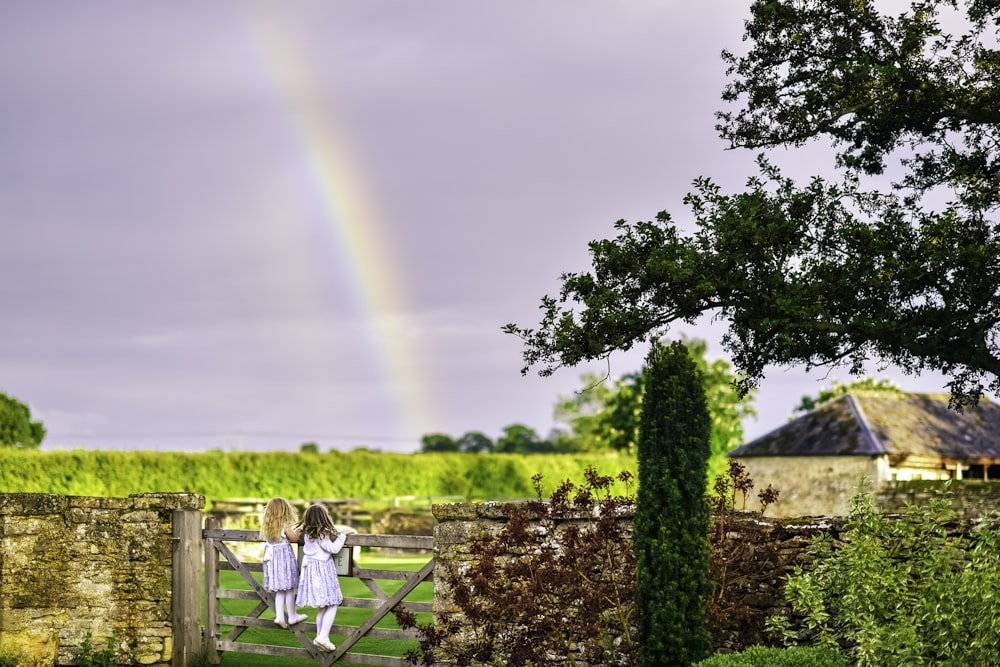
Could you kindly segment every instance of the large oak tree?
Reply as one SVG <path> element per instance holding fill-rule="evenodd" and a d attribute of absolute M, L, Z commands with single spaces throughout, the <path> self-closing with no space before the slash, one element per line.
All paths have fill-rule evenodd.
<path fill-rule="evenodd" d="M 504 330 L 524 338 L 524 373 L 535 366 L 545 376 L 557 368 L 599 358 L 663 334 L 673 322 L 693 322 L 708 314 L 729 324 L 722 341 L 741 377 L 740 389 L 753 388 L 771 365 L 846 365 L 853 374 L 863 374 L 868 359 L 894 365 L 911 374 L 931 369 L 948 375 L 955 407 L 977 400 L 984 389 L 1000 391 L 1000 240 L 997 217 L 1000 198 L 1000 4 L 995 0 L 916 1 L 897 14 L 870 0 L 757 0 L 745 28 L 746 54 L 724 53 L 730 80 L 722 96 L 732 107 L 718 114 L 718 132 L 736 148 L 759 150 L 796 147 L 817 139 L 833 142 L 837 181 L 816 177 L 801 183 L 786 176 L 762 153 L 759 172 L 740 192 L 726 193 L 708 178 L 698 178 L 685 201 L 692 218 L 680 226 L 664 211 L 651 221 L 616 223 L 617 238 L 591 242 L 592 271 L 563 274 L 561 294 L 542 299 L 543 317 L 536 329 L 509 324 Z"/>

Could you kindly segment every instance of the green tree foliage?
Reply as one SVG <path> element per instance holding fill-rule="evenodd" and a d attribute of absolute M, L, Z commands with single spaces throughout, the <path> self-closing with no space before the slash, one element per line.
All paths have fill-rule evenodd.
<path fill-rule="evenodd" d="M 736 388 L 738 377 L 732 371 L 729 362 L 721 358 L 709 361 L 707 357 L 707 344 L 704 340 L 696 339 L 687 342 L 687 347 L 701 375 L 703 388 L 711 419 L 709 472 L 708 479 L 713 479 L 727 470 L 728 464 L 726 454 L 743 443 L 744 437 L 742 422 L 743 418 L 757 414 L 753 406 L 756 390 L 750 389 L 741 394 Z"/>
<path fill-rule="evenodd" d="M 0 392 L 0 446 L 23 449 L 38 449 L 45 436 L 46 430 L 41 421 L 31 421 L 31 415 L 30 408 L 16 399 Z"/>
<path fill-rule="evenodd" d="M 583 389 L 569 397 L 561 397 L 555 408 L 555 419 L 569 425 L 569 433 L 565 436 L 575 451 L 599 451 L 608 449 L 635 452 L 642 410 L 643 390 L 647 368 L 639 372 L 627 374 L 611 382 L 593 373 L 581 375 Z M 742 418 L 756 414 L 752 404 L 754 391 L 741 397 L 735 389 L 736 375 L 731 372 L 729 363 L 723 359 L 707 360 L 707 342 L 700 339 L 684 340 L 691 356 L 700 371 L 711 418 L 711 456 L 709 464 L 709 480 L 725 472 L 727 465 L 725 455 L 743 442 Z"/>
<path fill-rule="evenodd" d="M 909 506 L 902 518 L 886 518 L 876 508 L 872 495 L 864 492 L 852 499 L 847 533 L 839 549 L 827 538 L 813 543 L 814 559 L 809 567 L 797 567 L 786 583 L 786 597 L 795 613 L 802 615 L 801 630 L 793 630 L 785 618 L 775 618 L 771 626 L 792 643 L 814 644 L 834 649 L 845 647 L 852 662 L 860 667 L 887 667 L 997 665 L 1000 654 L 1000 617 L 996 607 L 1000 594 L 1000 526 L 993 517 L 966 537 L 948 531 L 957 525 L 948 497 L 942 493 L 926 506 Z"/>
<path fill-rule="evenodd" d="M 647 360 L 645 395 L 638 448 L 638 490 L 634 533 L 637 579 L 636 599 L 639 618 L 640 667 L 687 666 L 710 655 L 712 646 L 706 623 L 709 549 L 708 541 L 709 509 L 705 501 L 709 447 L 710 419 L 699 373 L 684 344 L 676 342 L 668 347 L 654 344 Z"/>
<path fill-rule="evenodd" d="M 838 183 L 816 177 L 800 186 L 762 156 L 759 175 L 749 179 L 743 191 L 728 195 L 708 178 L 698 178 L 685 200 L 694 220 L 678 226 L 665 211 L 649 222 L 617 222 L 617 238 L 591 242 L 592 273 L 564 273 L 559 298 L 543 297 L 543 319 L 536 330 L 509 324 L 504 330 L 525 340 L 523 373 L 538 364 L 542 376 L 663 334 L 673 322 L 694 322 L 706 314 L 729 322 L 723 342 L 746 390 L 756 385 L 770 365 L 844 365 L 856 376 L 872 358 L 915 374 L 928 369 L 948 375 L 955 408 L 976 402 L 985 388 L 1000 392 L 1000 233 L 996 219 L 1000 201 L 1000 4 L 983 0 L 915 0 L 900 14 L 879 13 L 875 2 L 852 0 L 755 0 L 745 30 L 746 54 L 725 54 L 730 80 L 723 97 L 736 108 L 719 114 L 718 130 L 735 148 L 766 149 L 795 147 L 823 137 L 837 146 Z M 883 170 L 897 179 L 886 187 Z"/>
<path fill-rule="evenodd" d="M 914 149 L 904 158 L 905 182 L 918 193 L 943 185 L 976 211 L 995 206 L 1000 195 L 1000 176 L 996 144 L 1000 110 L 1000 56 L 996 42 L 1000 5 L 984 0 L 914 0 L 907 11 L 892 15 L 878 11 L 876 2 L 852 0 L 755 0 L 745 34 L 752 47 L 744 57 L 724 53 L 734 79 L 725 90 L 724 99 L 745 104 L 735 112 L 719 113 L 721 134 L 737 147 L 795 146 L 823 134 L 842 147 L 838 164 L 870 174 L 883 173 L 889 156 L 901 147 Z M 945 24 L 958 31 L 946 32 Z"/>
<path fill-rule="evenodd" d="M 517 423 L 508 426 L 503 429 L 503 434 L 497 439 L 494 451 L 502 453 L 518 454 L 541 453 L 552 453 L 557 451 L 555 444 L 549 440 L 542 439 L 533 428 L 523 424 Z"/>
<path fill-rule="evenodd" d="M 470 431 L 462 435 L 458 440 L 460 451 L 468 453 L 487 453 L 493 451 L 495 446 L 493 440 L 480 431 Z"/>
<path fill-rule="evenodd" d="M 460 444 L 450 436 L 445 434 L 435 433 L 437 434 L 427 434 L 421 437 L 421 452 L 456 452 L 460 451 Z"/>
<path fill-rule="evenodd" d="M 443 433 L 426 434 L 421 437 L 421 446 L 420 451 L 424 453 L 445 452 L 483 453 L 495 452 L 512 454 L 570 452 L 578 450 L 570 445 L 562 448 L 550 440 L 542 439 L 535 430 L 525 424 L 513 424 L 506 427 L 496 442 L 480 431 L 467 432 L 457 439 Z"/>
<path fill-rule="evenodd" d="M 630 409 L 624 410 L 628 422 L 622 427 L 617 422 L 616 405 L 620 394 L 634 391 L 640 377 L 636 374 L 629 374 L 609 384 L 608 379 L 595 373 L 586 373 L 580 376 L 583 388 L 569 397 L 560 396 L 554 409 L 554 417 L 556 421 L 567 425 L 569 430 L 560 436 L 583 451 L 595 451 L 616 449 L 627 450 L 634 448 L 635 426 L 631 423 L 634 418 Z M 629 400 L 630 408 L 639 409 L 639 402 Z"/>
<path fill-rule="evenodd" d="M 835 379 L 830 387 L 821 389 L 817 397 L 803 396 L 799 405 L 795 408 L 795 412 L 808 412 L 821 404 L 851 392 L 880 392 L 902 394 L 902 389 L 892 381 L 884 378 L 879 380 L 869 377 L 844 385 Z"/>

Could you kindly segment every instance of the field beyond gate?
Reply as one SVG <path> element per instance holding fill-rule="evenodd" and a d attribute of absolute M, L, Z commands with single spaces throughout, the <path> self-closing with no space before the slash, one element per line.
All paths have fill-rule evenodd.
<path fill-rule="evenodd" d="M 345 553 L 353 553 L 353 547 L 376 547 L 423 551 L 429 560 L 417 571 L 363 568 L 352 559 L 346 559 L 340 568 L 345 600 L 339 609 L 332 634 L 338 650 L 324 653 L 313 645 L 315 609 L 303 608 L 299 610 L 310 614 L 310 619 L 286 631 L 273 623 L 273 595 L 262 588 L 260 581 L 261 563 L 248 558 L 241 560 L 235 552 L 247 553 L 246 544 L 234 549 L 232 543 L 260 543 L 257 530 L 222 530 L 217 519 L 208 518 L 203 535 L 205 541 L 206 647 L 210 660 L 217 664 L 222 653 L 228 652 L 310 659 L 325 667 L 337 662 L 394 667 L 405 667 L 411 664 L 401 655 L 419 639 L 416 630 L 398 630 L 391 613 L 396 608 L 424 615 L 432 612 L 432 602 L 414 601 L 414 590 L 433 579 L 434 561 L 429 552 L 433 547 L 433 538 L 416 536 L 348 534 Z M 280 645 L 260 642 L 260 636 L 270 634 L 295 645 Z M 392 655 L 379 655 L 372 652 L 372 646 L 393 646 Z M 362 591 L 361 597 L 352 596 L 351 590 Z M 241 601 L 227 604 L 222 600 Z"/>

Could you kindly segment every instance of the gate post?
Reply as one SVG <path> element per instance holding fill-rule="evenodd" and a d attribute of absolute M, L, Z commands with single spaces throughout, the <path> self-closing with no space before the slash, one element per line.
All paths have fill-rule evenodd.
<path fill-rule="evenodd" d="M 204 566 L 206 617 L 205 622 L 205 653 L 209 663 L 216 666 L 220 661 L 217 645 L 219 636 L 218 615 L 219 608 L 218 595 L 219 588 L 218 561 L 218 555 L 213 538 L 207 537 L 204 540 Z M 205 530 L 217 530 L 221 524 L 220 519 L 213 517 L 208 517 L 205 521 Z"/>
<path fill-rule="evenodd" d="M 172 666 L 177 667 L 187 667 L 193 657 L 202 652 L 200 576 L 202 559 L 201 512 L 196 510 L 175 510 L 173 514 L 173 580 L 172 589 L 173 643 Z"/>

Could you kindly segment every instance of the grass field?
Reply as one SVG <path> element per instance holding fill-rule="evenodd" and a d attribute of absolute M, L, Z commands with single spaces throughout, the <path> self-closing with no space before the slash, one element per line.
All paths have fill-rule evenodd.
<path fill-rule="evenodd" d="M 295 658 L 226 652 L 221 655 L 221 667 L 302 667 L 314 661 Z M 376 555 L 363 552 L 358 561 L 363 568 L 416 571 L 429 560 L 430 555 L 397 557 Z M 417 642 L 377 639 L 362 639 L 351 648 L 352 652 L 402 657 Z M 250 628 L 241 635 L 239 642 L 285 646 L 298 646 L 298 640 L 292 632 L 280 629 L 264 629 Z M 370 616 L 373 610 L 342 607 L 337 612 L 336 625 L 358 626 Z M 341 587 L 346 598 L 375 598 L 374 594 L 357 578 L 341 577 Z M 220 599 L 220 612 L 229 615 L 246 615 L 257 605 L 251 600 Z M 405 600 L 417 602 L 429 602 L 433 600 L 433 582 L 422 582 Z M 221 588 L 238 589 L 249 588 L 237 572 L 224 571 L 219 573 Z M 405 583 L 395 580 L 378 580 L 379 585 L 389 596 Z M 399 628 L 391 613 L 375 627 Z M 314 622 L 316 609 L 301 607 L 300 612 L 308 614 L 308 622 Z M 431 613 L 419 613 L 419 623 L 430 623 Z M 331 639 L 336 645 L 342 641 L 343 635 L 332 635 Z M 267 611 L 261 618 L 273 618 L 273 612 Z M 336 665 L 352 665 L 357 663 L 342 661 Z M 223 628 L 223 635 L 231 628 L 227 626 Z"/>

